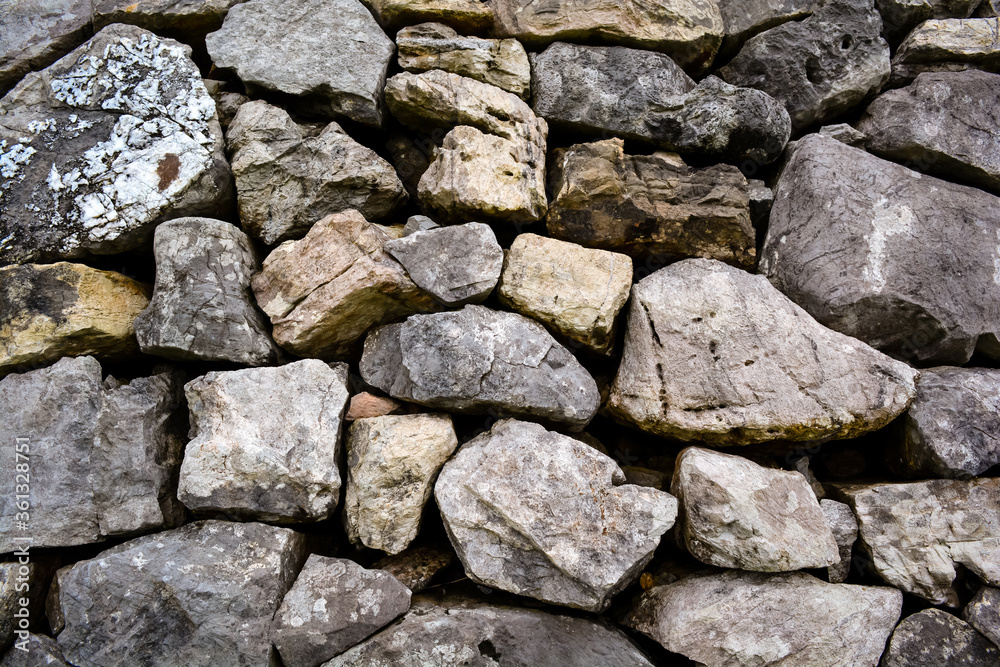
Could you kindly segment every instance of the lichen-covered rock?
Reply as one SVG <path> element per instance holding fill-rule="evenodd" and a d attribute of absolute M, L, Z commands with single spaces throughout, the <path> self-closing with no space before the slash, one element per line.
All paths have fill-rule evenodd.
<path fill-rule="evenodd" d="M 135 248 L 147 241 L 158 221 L 186 215 L 216 215 L 230 205 L 231 175 L 223 153 L 223 141 L 213 102 L 190 56 L 190 47 L 132 26 L 118 24 L 106 27 L 85 44 L 40 73 L 31 73 L 0 102 L 0 264 L 78 258 L 90 254 L 114 254 Z"/>
<path fill-rule="evenodd" d="M 369 125 L 380 126 L 384 120 L 381 93 L 395 47 L 360 0 L 330 0 L 318 4 L 303 0 L 248 0 L 230 9 L 220 30 L 209 34 L 206 39 L 208 51 L 217 67 L 235 71 L 250 94 L 277 93 L 294 97 L 297 109 L 328 117 L 342 117 Z"/>
<path fill-rule="evenodd" d="M 285 110 L 261 101 L 254 101 L 241 106 L 227 133 L 227 146 L 232 155 L 232 167 L 235 178 L 241 225 L 252 235 L 270 246 L 292 238 L 300 238 L 317 221 L 330 214 L 354 208 L 369 220 L 383 219 L 393 213 L 408 199 L 404 187 L 390 164 L 370 149 L 356 142 L 335 123 L 330 123 L 314 136 L 292 120 Z"/>
<path fill-rule="evenodd" d="M 926 21 L 913 30 L 902 43 L 893 58 L 891 85 L 906 85 L 922 72 L 949 72 L 979 69 L 991 72 L 1000 72 L 1000 42 L 996 39 L 1000 31 L 1000 18 L 976 18 L 972 19 L 946 19 Z"/>
<path fill-rule="evenodd" d="M 337 506 L 341 484 L 338 463 L 340 429 L 348 397 L 347 383 L 348 369 L 345 364 L 328 365 L 318 360 L 304 360 L 281 366 L 209 373 L 184 385 L 191 414 L 191 435 L 180 470 L 179 499 L 192 511 L 225 511 L 237 516 L 282 523 L 323 520 L 331 516 Z"/>
<path fill-rule="evenodd" d="M 0 23 L 0 97 L 31 71 L 42 69 L 64 55 L 84 41 L 91 33 L 91 0 L 21 0 L 4 4 L 4 19 Z"/>
<path fill-rule="evenodd" d="M 713 260 L 684 260 L 656 272 L 633 286 L 623 357 L 606 406 L 617 418 L 659 435 L 720 445 L 742 445 L 777 439 L 800 440 L 853 437 L 885 426 L 908 407 L 914 396 L 915 370 L 853 339 L 822 326 L 760 276 L 752 275 Z"/>
<path fill-rule="evenodd" d="M 841 583 L 846 580 L 851 570 L 853 549 L 858 533 L 858 523 L 850 507 L 844 503 L 824 498 L 820 502 L 820 507 L 825 516 L 839 550 L 840 562 L 833 564 L 827 568 L 827 578 L 832 583 Z"/>
<path fill-rule="evenodd" d="M 482 32 L 493 26 L 493 12 L 491 7 L 480 0 L 365 0 L 365 4 L 369 6 L 383 27 L 391 34 L 406 26 L 430 22 L 440 22 L 448 25 L 464 34 Z"/>
<path fill-rule="evenodd" d="M 1000 589 L 987 586 L 983 586 L 970 601 L 963 612 L 963 618 L 973 627 L 997 646 L 1000 647 Z"/>
<path fill-rule="evenodd" d="M 73 667 L 64 660 L 62 651 L 54 639 L 45 635 L 29 633 L 25 646 L 26 650 L 12 648 L 0 658 L 0 667 Z"/>
<path fill-rule="evenodd" d="M 366 339 L 359 370 L 365 381 L 395 397 L 430 407 L 469 413 L 495 411 L 503 415 L 531 417 L 583 428 L 597 411 L 600 399 L 596 383 L 583 366 L 539 324 L 519 314 L 496 311 L 477 305 L 467 305 L 461 311 L 412 316 L 402 323 L 387 325 L 373 331 Z"/>
<path fill-rule="evenodd" d="M 964 667 L 990 667 L 1000 663 L 1000 649 L 959 618 L 942 610 L 931 608 L 909 616 L 899 623 L 892 635 L 881 663 L 882 667 L 926 667 L 930 665 L 960 665 Z"/>

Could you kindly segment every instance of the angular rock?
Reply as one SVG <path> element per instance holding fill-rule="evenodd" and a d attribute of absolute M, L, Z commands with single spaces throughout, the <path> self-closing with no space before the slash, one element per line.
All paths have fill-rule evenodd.
<path fill-rule="evenodd" d="M 16 371 L 29 370 L 66 356 L 96 355 L 102 358 L 127 358 L 138 353 L 133 321 L 149 303 L 149 287 L 116 272 L 96 270 L 81 264 L 60 262 L 52 265 L 27 264 L 0 268 L 0 376 Z"/>
<path fill-rule="evenodd" d="M 909 616 L 900 623 L 893 633 L 881 663 L 882 667 L 925 667 L 929 665 L 959 665 L 973 667 L 988 667 L 1000 664 L 1000 649 L 993 644 L 960 619 L 944 611 L 931 608 Z"/>
<path fill-rule="evenodd" d="M 826 667 L 874 667 L 878 662 L 888 638 L 900 615 L 903 599 L 901 592 L 891 588 L 827 583 L 803 573 L 763 574 L 729 571 L 718 574 L 690 577 L 673 584 L 654 588 L 646 592 L 623 623 L 656 640 L 668 650 L 685 656 L 699 663 L 722 667 L 738 667 L 746 665 L 822 665 Z"/>
<path fill-rule="evenodd" d="M 632 279 L 632 261 L 628 256 L 618 253 L 584 248 L 576 244 L 531 234 L 522 234 L 515 238 L 506 255 L 499 291 L 500 300 L 506 307 L 538 320 L 555 332 L 599 354 L 609 354 L 614 343 L 617 315 L 627 300 Z"/>
<path fill-rule="evenodd" d="M 359 370 L 365 381 L 393 396 L 433 408 L 472 413 L 495 411 L 503 415 L 534 417 L 582 429 L 596 413 L 600 400 L 596 383 L 583 366 L 539 324 L 518 314 L 494 311 L 482 306 L 467 305 L 461 311 L 412 316 L 402 323 L 387 325 L 373 331 L 366 339 Z"/>
<path fill-rule="evenodd" d="M 963 617 L 970 625 L 1000 648 L 1000 589 L 983 586 L 968 604 L 963 612 Z"/>
<path fill-rule="evenodd" d="M 1000 295 L 994 263 L 1000 241 L 1000 199 L 980 190 L 934 179 L 825 137 L 810 135 L 799 141 L 779 181 L 760 260 L 760 270 L 779 289 L 825 325 L 899 357 L 930 363 L 965 364 L 980 340 L 994 338 L 1000 330 Z"/>
<path fill-rule="evenodd" d="M 47 667 L 73 667 L 63 659 L 62 652 L 55 640 L 45 635 L 29 633 L 25 651 L 13 648 L 0 658 L 0 667 L 38 667 L 43 665 Z"/>
<path fill-rule="evenodd" d="M 827 578 L 832 583 L 841 583 L 846 580 L 851 570 L 853 547 L 858 535 L 858 523 L 850 507 L 844 503 L 825 498 L 820 501 L 820 506 L 831 530 L 839 551 L 840 561 L 827 568 Z"/>
<path fill-rule="evenodd" d="M 651 488 L 625 484 L 625 475 L 613 460 L 583 443 L 528 422 L 502 420 L 489 431 L 465 443 L 455 457 L 445 465 L 435 486 L 435 497 L 448 534 L 469 578 L 478 583 L 551 603 L 599 612 L 609 605 L 611 597 L 636 580 L 664 534 L 672 526 L 677 514 L 677 500 L 671 495 Z"/>
<path fill-rule="evenodd" d="M 424 590 L 434 579 L 437 575 L 452 565 L 457 560 L 454 552 L 449 548 L 425 547 L 411 547 L 399 554 L 386 556 L 375 563 L 373 567 L 386 571 L 394 576 L 414 593 Z"/>
<path fill-rule="evenodd" d="M 1000 18 L 977 18 L 973 19 L 947 19 L 926 21 L 911 32 L 900 46 L 892 60 L 892 76 L 891 85 L 907 85 L 921 72 L 960 71 L 971 69 L 979 69 L 991 72 L 1000 72 L 1000 45 L 996 37 L 1000 28 Z"/>
<path fill-rule="evenodd" d="M 973 15 L 981 0 L 875 0 L 875 4 L 882 18 L 884 26 L 883 33 L 889 40 L 895 43 L 907 36 L 911 31 L 930 19 L 965 19 Z"/>
<path fill-rule="evenodd" d="M 236 227 L 226 222 L 205 218 L 182 218 L 159 225 L 154 235 L 154 253 L 157 271 L 152 300 L 134 322 L 136 338 L 144 353 L 177 360 L 226 361 L 244 365 L 263 365 L 275 360 L 277 351 L 267 331 L 267 320 L 253 301 L 249 289 L 251 277 L 259 266 L 259 260 L 250 238 Z"/>
<path fill-rule="evenodd" d="M 304 537 L 290 530 L 261 524 L 202 521 L 170 531 L 135 539 L 103 552 L 94 559 L 77 562 L 59 581 L 59 601 L 66 623 L 57 640 L 68 662 L 79 667 L 95 667 L 111 664 L 206 667 L 228 664 L 255 665 L 274 664 L 268 633 L 272 617 L 305 558 Z"/>
<path fill-rule="evenodd" d="M 426 231 L 441 227 L 437 223 L 427 216 L 421 215 L 415 215 L 408 218 L 403 230 L 403 237 L 409 236 L 418 232 Z"/>
<path fill-rule="evenodd" d="M 620 420 L 660 436 L 719 445 L 743 445 L 777 439 L 794 441 L 850 438 L 884 427 L 913 402 L 916 371 L 851 338 L 823 327 L 760 276 L 752 275 L 712 260 L 684 260 L 656 272 L 633 286 L 623 357 L 606 406 Z"/>
<path fill-rule="evenodd" d="M 230 9 L 221 29 L 208 35 L 205 43 L 216 67 L 234 71 L 252 96 L 275 93 L 293 97 L 298 110 L 328 117 L 341 117 L 369 125 L 380 126 L 384 120 L 381 93 L 395 47 L 360 0 L 331 0 L 317 5 L 306 0 L 248 0 Z"/>
<path fill-rule="evenodd" d="M 91 254 L 113 254 L 137 248 L 149 239 L 156 224 L 165 219 L 193 215 L 215 215 L 229 208 L 232 185 L 215 108 L 187 46 L 135 27 L 117 24 L 103 29 L 91 40 L 40 73 L 32 73 L 0 101 L 0 114 L 4 119 L 0 131 L 0 264 L 79 258 Z"/>
<path fill-rule="evenodd" d="M 357 420 L 351 426 L 346 440 L 347 460 L 347 487 L 345 499 L 345 515 L 348 537 L 353 543 L 395 554 L 402 553 L 418 534 L 425 505 L 431 496 L 433 483 L 441 468 L 459 444 L 449 415 L 416 414 L 377 417 Z"/>
<path fill-rule="evenodd" d="M 351 210 L 328 216 L 314 225 L 302 240 L 282 243 L 264 260 L 262 271 L 254 277 L 251 284 L 258 304 L 271 319 L 274 340 L 285 349 L 298 355 L 326 358 L 344 358 L 369 328 L 414 312 L 438 310 L 437 302 L 413 283 L 401 265 L 384 250 L 384 244 L 392 238 L 386 229 L 368 222 L 359 212 Z"/>
<path fill-rule="evenodd" d="M 99 29 L 109 24 L 120 23 L 136 25 L 150 31 L 164 32 L 183 35 L 192 43 L 203 42 L 205 35 L 220 28 L 228 11 L 243 0 L 200 0 L 193 2 L 186 0 L 144 0 L 136 4 L 128 0 L 93 0 L 93 15 L 95 26 Z"/>
<path fill-rule="evenodd" d="M 407 196 L 402 183 L 390 164 L 373 151 L 356 142 L 335 123 L 329 123 L 316 136 L 310 136 L 306 128 L 295 123 L 285 110 L 261 101 L 254 101 L 241 106 L 227 134 L 227 145 L 232 156 L 241 225 L 252 235 L 268 245 L 303 236 L 315 222 L 332 213 L 355 209 L 368 219 L 375 220 L 389 216 L 405 203 Z"/>
<path fill-rule="evenodd" d="M 329 365 L 311 358 L 282 366 L 209 373 L 184 385 L 191 414 L 191 435 L 180 470 L 178 497 L 192 511 L 223 511 L 242 517 L 282 523 L 323 520 L 331 516 L 337 506 L 341 484 L 338 463 L 340 429 L 348 395 L 347 384 L 348 369 L 345 364 Z"/>
<path fill-rule="evenodd" d="M 555 237 L 587 246 L 619 251 L 638 258 L 656 257 L 664 262 L 695 256 L 717 259 L 750 270 L 756 262 L 755 233 L 751 223 L 747 180 L 735 167 L 723 164 L 695 170 L 671 154 L 625 155 L 622 139 L 611 139 L 554 150 L 549 182 L 553 196 L 546 219 L 548 232 Z"/>
<path fill-rule="evenodd" d="M 867 137 L 864 133 L 846 123 L 838 123 L 840 124 L 826 125 L 820 128 L 819 134 L 830 137 L 847 145 L 852 147 L 864 149 Z"/>
<path fill-rule="evenodd" d="M 366 392 L 362 392 L 352 396 L 344 419 L 346 421 L 354 421 L 360 419 L 383 416 L 403 412 L 404 408 L 403 404 L 390 398 L 379 396 Z"/>
<path fill-rule="evenodd" d="M 822 3 L 818 0 L 719 0 L 718 4 L 723 20 L 725 33 L 717 62 L 729 57 L 737 52 L 746 40 L 765 30 L 790 21 L 800 20 L 808 16 Z"/>
<path fill-rule="evenodd" d="M 389 573 L 379 570 L 366 570 L 350 560 L 324 557 L 313 554 L 308 559 L 275 615 L 271 636 L 285 667 L 314 667 L 357 644 L 407 611 L 410 606 L 411 591 Z"/>
<path fill-rule="evenodd" d="M 773 191 L 763 180 L 755 179 L 748 179 L 748 187 L 750 214 L 751 220 L 755 228 L 763 227 L 768 220 L 774 197 Z"/>
<path fill-rule="evenodd" d="M 464 33 L 476 33 L 484 31 L 493 26 L 493 11 L 489 5 L 478 0 L 365 0 L 365 4 L 370 7 L 376 17 L 388 33 L 394 33 L 403 27 L 428 22 L 439 22 L 444 23 Z"/>
<path fill-rule="evenodd" d="M 3 20 L 0 24 L 0 97 L 4 94 L 29 72 L 44 68 L 83 42 L 91 33 L 91 0 L 33 0 L 5 4 Z"/>

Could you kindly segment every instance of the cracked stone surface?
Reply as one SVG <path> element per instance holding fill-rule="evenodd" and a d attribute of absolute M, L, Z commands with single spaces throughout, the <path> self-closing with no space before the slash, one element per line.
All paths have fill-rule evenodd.
<path fill-rule="evenodd" d="M 31 71 L 43 69 L 83 42 L 91 34 L 91 0 L 34 0 L 30 2 L 8 3 L 4 5 L 4 19 L 0 26 L 0 97 Z"/>
<path fill-rule="evenodd" d="M 924 667 L 930 665 L 959 665 L 973 667 L 987 667 L 1000 663 L 1000 649 L 959 618 L 940 609 L 927 609 L 903 619 L 893 633 L 881 663 L 883 667 Z"/>
<path fill-rule="evenodd" d="M 820 507 L 831 530 L 839 551 L 840 561 L 827 568 L 827 579 L 832 583 L 841 583 L 845 581 L 850 573 L 852 561 L 853 547 L 858 535 L 858 523 L 849 505 L 831 499 L 823 498 L 820 502 Z"/>
<path fill-rule="evenodd" d="M 983 586 L 970 601 L 963 612 L 963 618 L 973 627 L 1000 648 L 1000 589 L 987 586 Z"/>

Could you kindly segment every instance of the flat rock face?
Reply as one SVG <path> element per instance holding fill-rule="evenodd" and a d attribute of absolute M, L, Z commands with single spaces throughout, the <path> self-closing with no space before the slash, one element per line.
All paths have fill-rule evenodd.
<path fill-rule="evenodd" d="M 779 181 L 767 235 L 761 253 L 760 270 L 779 289 L 823 324 L 897 356 L 927 363 L 965 364 L 981 339 L 994 339 L 1000 328 L 1000 295 L 994 263 L 1000 243 L 1000 199 L 983 191 L 931 178 L 826 137 L 811 135 L 799 141 Z"/>
<path fill-rule="evenodd" d="M 368 334 L 359 370 L 364 380 L 395 397 L 435 408 L 474 413 L 496 411 L 503 415 L 534 417 L 582 429 L 598 410 L 600 399 L 596 383 L 583 366 L 539 324 L 518 314 L 494 311 L 482 306 L 467 305 L 461 311 L 412 316 L 402 323 L 386 325 Z"/>
<path fill-rule="evenodd" d="M 825 498 L 820 501 L 820 507 L 831 530 L 839 551 L 840 561 L 827 568 L 827 578 L 832 583 L 841 583 L 846 580 L 851 570 L 853 547 L 858 535 L 858 524 L 853 512 L 847 504 Z"/>
<path fill-rule="evenodd" d="M 351 425 L 346 441 L 348 474 L 345 502 L 345 514 L 348 536 L 353 543 L 395 554 L 402 552 L 418 534 L 424 508 L 432 493 L 432 485 L 441 468 L 459 444 L 449 415 L 415 414 L 358 419 Z"/>
<path fill-rule="evenodd" d="M 493 11 L 489 5 L 478 0 L 366 0 L 365 4 L 371 9 L 387 32 L 394 33 L 401 28 L 426 22 L 440 22 L 448 25 L 464 34 L 481 32 L 493 26 Z"/>
<path fill-rule="evenodd" d="M 859 519 L 860 535 L 878 573 L 885 581 L 902 590 L 925 598 L 936 605 L 957 606 L 958 595 L 952 584 L 956 576 L 956 565 L 961 564 L 989 585 L 1000 583 L 1000 479 L 986 478 L 971 481 L 941 480 L 900 484 L 883 484 L 844 487 L 841 491 Z"/>
<path fill-rule="evenodd" d="M 893 80 L 910 81 L 921 71 L 932 71 L 936 68 L 949 66 L 962 68 L 976 68 L 995 72 L 1000 66 L 1000 45 L 995 37 L 1000 26 L 1000 18 L 986 18 L 927 20 L 912 31 L 902 43 L 893 59 Z"/>
<path fill-rule="evenodd" d="M 97 270 L 81 264 L 62 262 L 50 265 L 30 264 L 0 268 L 0 375 L 33 368 L 67 356 L 129 357 L 138 352 L 133 321 L 149 303 L 149 287 L 115 272 Z"/>
<path fill-rule="evenodd" d="M 338 504 L 341 482 L 337 464 L 341 423 L 349 394 L 346 386 L 348 370 L 345 364 L 328 365 L 318 360 L 303 360 L 283 366 L 209 373 L 184 385 L 191 414 L 191 435 L 180 471 L 179 498 L 191 511 L 228 511 L 240 517 L 286 523 L 321 520 L 330 517 Z"/>
<path fill-rule="evenodd" d="M 144 0 L 139 3 L 134 3 L 129 0 L 93 0 L 93 10 L 95 26 L 101 27 L 114 23 L 126 23 L 139 26 L 148 30 L 182 31 L 203 38 L 206 33 L 217 29 L 221 26 L 228 10 L 243 0 Z"/>
<path fill-rule="evenodd" d="M 226 361 L 244 365 L 261 365 L 274 361 L 277 352 L 267 330 L 267 319 L 252 300 L 249 287 L 252 276 L 259 266 L 257 254 L 248 236 L 227 222 L 204 218 L 182 218 L 159 225 L 154 234 L 154 255 L 156 263 L 156 281 L 152 300 L 134 322 L 137 340 L 143 353 L 179 360 Z"/>
<path fill-rule="evenodd" d="M 30 71 L 44 68 L 83 42 L 90 34 L 91 0 L 21 0 L 4 4 L 4 19 L 0 26 L 0 95 L 4 94 Z"/>
<path fill-rule="evenodd" d="M 231 151 L 241 225 L 253 236 L 268 245 L 303 236 L 314 223 L 329 214 L 355 208 L 368 219 L 377 220 L 389 216 L 405 203 L 407 196 L 402 183 L 390 164 L 370 149 L 356 142 L 335 123 L 330 123 L 313 137 L 306 128 L 295 123 L 285 110 L 262 101 L 253 101 L 241 106 L 227 133 L 227 147 Z"/>
<path fill-rule="evenodd" d="M 719 0 L 718 5 L 723 18 L 725 32 L 719 60 L 736 53 L 746 40 L 767 29 L 790 21 L 803 19 L 815 10 L 821 3 L 817 0 Z"/>
<path fill-rule="evenodd" d="M 797 472 L 765 468 L 744 458 L 700 448 L 687 448 L 679 454 L 670 490 L 681 505 L 681 536 L 688 551 L 702 562 L 720 567 L 765 572 L 779 572 L 830 566 L 840 561 L 840 554 L 829 524 L 806 478 Z"/>
<path fill-rule="evenodd" d="M 338 358 L 345 357 L 372 326 L 416 312 L 437 310 L 441 306 L 411 280 L 403 267 L 384 250 L 385 243 L 392 238 L 386 228 L 370 223 L 359 212 L 351 210 L 328 216 L 314 225 L 302 240 L 283 243 L 264 260 L 262 271 L 254 277 L 251 284 L 258 304 L 271 319 L 274 340 L 283 348 L 300 356 Z"/>
<path fill-rule="evenodd" d="M 973 667 L 987 667 L 1000 663 L 1000 649 L 959 618 L 939 609 L 927 609 L 903 619 L 894 631 L 881 664 L 885 667 L 924 667 L 928 665 L 959 665 Z"/>
<path fill-rule="evenodd" d="M 588 249 L 576 244 L 532 234 L 522 234 L 516 237 L 506 255 L 499 291 L 499 299 L 505 306 L 541 322 L 557 333 L 600 354 L 609 354 L 614 343 L 617 316 L 627 300 L 632 280 L 632 261 L 627 255 L 603 250 Z"/>
<path fill-rule="evenodd" d="M 360 642 L 409 610 L 411 591 L 389 573 L 380 570 L 367 570 L 349 560 L 313 555 L 309 557 L 275 615 L 271 636 L 285 667 L 314 667 Z"/>
<path fill-rule="evenodd" d="M 210 666 L 228 664 L 267 665 L 272 650 L 268 635 L 271 619 L 305 558 L 304 537 L 290 530 L 261 524 L 202 521 L 173 530 L 132 540 L 77 564 L 59 578 L 59 602 L 66 623 L 57 640 L 68 661 L 80 667 L 98 667 L 109 664 Z"/>
<path fill-rule="evenodd" d="M 1000 589 L 984 586 L 977 593 L 966 607 L 963 613 L 963 617 L 970 625 L 996 645 L 1000 647 Z"/>
<path fill-rule="evenodd" d="M 469 578 L 481 584 L 556 604 L 598 612 L 607 607 L 612 596 L 634 581 L 651 557 L 662 536 L 673 524 L 678 510 L 675 497 L 651 488 L 625 484 L 625 475 L 614 461 L 588 445 L 528 422 L 505 419 L 483 434 L 464 444 L 454 458 L 446 464 L 435 486 L 435 497 L 448 533 Z"/>
<path fill-rule="evenodd" d="M 212 215 L 228 208 L 232 180 L 223 152 L 222 133 L 216 118 L 215 106 L 185 45 L 129 25 L 108 26 L 89 41 L 42 72 L 29 75 L 0 101 L 4 121 L 0 131 L 0 263 L 18 263 L 83 257 L 90 254 L 112 254 L 136 248 L 149 239 L 156 224 L 164 219 L 189 215 Z"/>
<path fill-rule="evenodd" d="M 901 612 L 903 595 L 891 588 L 827 583 L 804 573 L 763 574 L 728 571 L 720 574 L 691 577 L 670 585 L 657 587 L 646 592 L 624 622 L 662 644 L 667 650 L 684 655 L 696 662 L 721 667 L 739 667 L 757 665 L 822 665 L 832 667 L 875 667 Z"/>
<path fill-rule="evenodd" d="M 751 275 L 717 261 L 684 260 L 656 272 L 633 286 L 623 357 L 607 405 L 617 418 L 659 435 L 688 441 L 695 440 L 718 445 L 743 445 L 777 439 L 796 441 L 852 437 L 884 427 L 912 402 L 917 372 L 856 340 L 823 327 L 760 276 Z"/>
<path fill-rule="evenodd" d="M 317 5 L 306 0 L 250 0 L 233 7 L 228 13 L 221 29 L 208 35 L 206 44 L 215 66 L 235 71 L 251 94 L 278 93 L 296 97 L 297 108 L 327 117 L 341 117 L 377 127 L 384 121 L 381 95 L 394 47 L 366 7 L 357 0 L 331 0 Z"/>
<path fill-rule="evenodd" d="M 750 270 L 756 262 L 755 235 L 750 216 L 750 203 L 747 181 L 735 166 L 719 165 L 698 169 L 689 167 L 675 155 L 660 153 L 649 155 L 627 155 L 619 138 L 554 150 L 550 175 L 553 197 L 546 220 L 548 232 L 558 238 L 587 246 L 619 251 L 638 258 L 655 256 L 664 261 L 694 257 L 717 259 Z"/>

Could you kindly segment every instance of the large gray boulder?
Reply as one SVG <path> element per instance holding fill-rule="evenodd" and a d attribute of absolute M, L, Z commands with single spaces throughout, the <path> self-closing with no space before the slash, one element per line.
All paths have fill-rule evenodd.
<path fill-rule="evenodd" d="M 29 72 L 42 69 L 64 55 L 84 41 L 91 33 L 91 0 L 18 0 L 4 4 L 4 14 L 0 23 L 0 97 L 4 94 Z"/>
<path fill-rule="evenodd" d="M 962 616 L 968 623 L 1000 648 L 1000 589 L 993 587 L 983 586 L 970 601 L 964 610 Z"/>
<path fill-rule="evenodd" d="M 893 633 L 882 661 L 882 667 L 926 667 L 930 665 L 953 665 L 965 667 L 989 667 L 1000 664 L 1000 649 L 965 622 L 953 615 L 941 610 L 931 608 L 909 616 L 900 622 Z"/>

